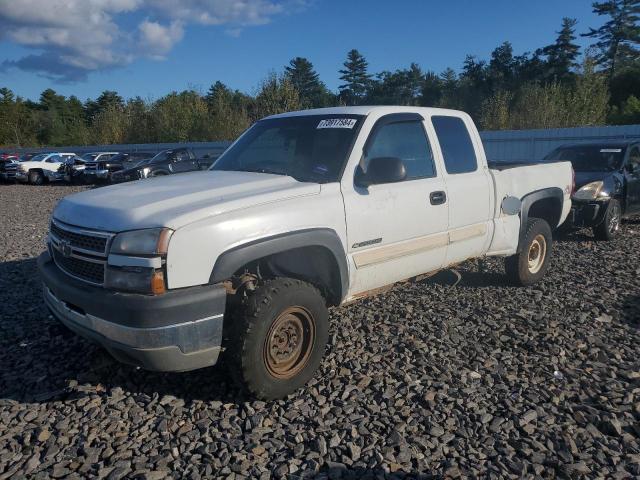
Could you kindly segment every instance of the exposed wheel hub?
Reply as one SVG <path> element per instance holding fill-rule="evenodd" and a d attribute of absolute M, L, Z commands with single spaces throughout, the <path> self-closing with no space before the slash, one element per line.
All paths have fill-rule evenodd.
<path fill-rule="evenodd" d="M 273 323 L 266 338 L 264 353 L 264 360 L 266 368 L 274 377 L 286 379 L 294 376 L 302 370 L 306 364 L 312 349 L 315 337 L 315 323 L 310 313 L 301 307 L 290 307 L 280 314 Z"/>
<path fill-rule="evenodd" d="M 528 255 L 528 269 L 530 273 L 534 274 L 538 272 L 542 267 L 546 256 L 547 244 L 544 235 L 538 234 L 533 240 L 529 248 Z"/>

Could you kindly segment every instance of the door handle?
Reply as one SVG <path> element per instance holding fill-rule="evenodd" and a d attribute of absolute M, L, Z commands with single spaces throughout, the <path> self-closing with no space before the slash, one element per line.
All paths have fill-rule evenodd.
<path fill-rule="evenodd" d="M 445 203 L 446 201 L 446 193 L 443 191 L 433 191 L 435 192 L 431 192 L 429 197 L 430 199 L 430 203 L 433 205 L 440 205 Z"/>

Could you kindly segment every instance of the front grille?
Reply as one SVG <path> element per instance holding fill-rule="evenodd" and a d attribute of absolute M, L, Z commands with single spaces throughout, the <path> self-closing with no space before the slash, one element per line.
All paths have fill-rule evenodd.
<path fill-rule="evenodd" d="M 56 264 L 65 272 L 80 279 L 96 284 L 104 284 L 104 279 L 105 263 L 96 263 L 80 259 L 76 257 L 65 257 L 55 248 L 53 248 L 53 257 Z"/>
<path fill-rule="evenodd" d="M 96 170 L 98 167 L 98 163 L 96 162 L 88 162 L 87 161 L 85 170 Z"/>
<path fill-rule="evenodd" d="M 68 230 L 64 230 L 56 224 L 52 222 L 51 225 L 51 233 L 60 240 L 68 242 L 71 246 L 103 254 L 106 253 L 107 238 L 79 233 Z"/>
<path fill-rule="evenodd" d="M 100 285 L 104 285 L 104 278 L 107 261 L 107 252 L 110 240 L 114 234 L 104 232 L 92 231 L 74 227 L 52 220 L 50 230 L 50 248 L 53 259 L 60 269 L 71 276 L 90 283 Z"/>

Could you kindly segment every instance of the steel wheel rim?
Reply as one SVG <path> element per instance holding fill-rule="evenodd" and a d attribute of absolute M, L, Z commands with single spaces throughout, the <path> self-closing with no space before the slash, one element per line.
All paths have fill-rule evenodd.
<path fill-rule="evenodd" d="M 620 226 L 620 220 L 621 218 L 619 205 L 614 203 L 611 207 L 611 214 L 609 220 L 609 226 L 608 224 L 609 232 L 612 234 L 617 232 Z"/>
<path fill-rule="evenodd" d="M 301 307 L 288 307 L 274 321 L 270 327 L 266 337 L 263 352 L 263 359 L 266 369 L 273 377 L 281 379 L 290 379 L 299 373 L 306 365 L 309 359 L 315 339 L 315 322 L 312 315 L 305 309 Z"/>
<path fill-rule="evenodd" d="M 544 262 L 546 254 L 547 247 L 547 243 L 545 238 L 543 234 L 538 234 L 533 240 L 529 248 L 528 255 L 528 269 L 530 273 L 534 274 L 540 271 Z"/>

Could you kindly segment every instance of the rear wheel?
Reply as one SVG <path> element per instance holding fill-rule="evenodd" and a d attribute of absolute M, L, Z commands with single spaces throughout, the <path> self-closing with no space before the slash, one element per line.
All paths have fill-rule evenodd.
<path fill-rule="evenodd" d="M 552 236 L 551 229 L 548 223 L 544 220 L 536 218 L 528 219 L 526 232 L 524 237 L 521 252 L 505 259 L 505 270 L 507 275 L 513 283 L 523 286 L 529 286 L 539 281 L 545 274 L 548 269 L 552 250 Z"/>
<path fill-rule="evenodd" d="M 29 172 L 28 179 L 29 183 L 33 185 L 42 185 L 44 182 L 44 176 L 42 172 L 37 170 L 33 170 Z"/>
<path fill-rule="evenodd" d="M 229 354 L 232 372 L 244 387 L 255 396 L 264 399 L 275 399 L 284 397 L 306 384 L 313 376 L 320 364 L 328 337 L 328 313 L 324 298 L 315 287 L 299 280 L 284 278 L 278 278 L 264 282 L 246 295 L 233 318 L 226 350 Z"/>
<path fill-rule="evenodd" d="M 598 240 L 607 241 L 613 240 L 618 233 L 620 227 L 622 215 L 622 210 L 619 201 L 612 198 L 608 203 L 606 212 L 603 220 L 600 224 L 593 228 L 595 238 Z"/>

